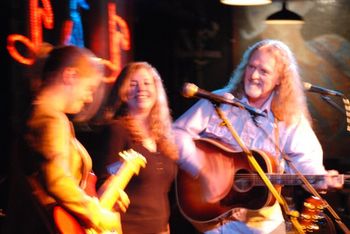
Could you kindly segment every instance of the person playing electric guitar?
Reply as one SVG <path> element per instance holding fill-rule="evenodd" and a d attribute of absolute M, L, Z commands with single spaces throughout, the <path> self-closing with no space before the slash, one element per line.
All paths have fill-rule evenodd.
<path fill-rule="evenodd" d="M 35 216 L 35 210 L 29 211 L 26 218 L 14 221 L 15 227 L 8 232 L 13 233 L 56 233 L 56 229 L 50 220 L 52 208 L 57 204 L 76 217 L 85 228 L 92 228 L 98 232 L 120 230 L 119 213 L 102 207 L 97 198 L 90 196 L 84 191 L 88 175 L 92 168 L 92 161 L 88 153 L 75 137 L 72 123 L 67 116 L 79 113 L 87 103 L 92 103 L 95 90 L 99 87 L 103 76 L 102 65 L 97 57 L 88 49 L 71 46 L 60 46 L 52 49 L 46 57 L 42 72 L 40 89 L 35 96 L 30 117 L 27 122 L 27 127 L 25 135 L 26 144 L 28 144 L 28 151 L 23 154 L 20 162 L 29 185 L 29 190 L 25 193 L 30 193 L 36 203 L 35 208 L 39 208 L 41 217 Z M 124 193 L 120 198 L 123 209 L 128 206 L 128 200 Z M 26 208 L 32 207 L 28 204 L 21 207 L 23 213 Z"/>

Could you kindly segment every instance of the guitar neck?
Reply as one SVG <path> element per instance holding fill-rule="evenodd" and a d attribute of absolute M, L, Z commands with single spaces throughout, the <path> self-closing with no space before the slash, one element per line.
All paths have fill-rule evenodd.
<path fill-rule="evenodd" d="M 273 184 L 278 185 L 302 185 L 303 183 L 302 179 L 298 176 L 293 174 L 266 174 L 269 179 Z M 256 186 L 265 186 L 265 184 L 258 174 L 236 174 L 235 177 L 235 184 L 244 183 L 248 182 L 249 181 Z M 324 175 L 304 175 L 308 182 L 312 184 L 317 184 L 315 183 L 320 182 L 324 181 L 325 177 Z M 344 175 L 340 174 L 342 175 L 336 175 L 336 176 L 338 180 L 341 184 L 344 184 Z"/>
<path fill-rule="evenodd" d="M 118 171 L 115 175 L 111 175 L 106 182 L 107 182 L 107 184 L 106 188 L 107 188 L 99 198 L 101 206 L 107 209 L 111 210 L 115 203 L 119 197 L 120 190 L 124 190 L 130 180 L 134 174 L 135 173 L 134 166 L 133 166 L 128 163 L 124 162 Z"/>

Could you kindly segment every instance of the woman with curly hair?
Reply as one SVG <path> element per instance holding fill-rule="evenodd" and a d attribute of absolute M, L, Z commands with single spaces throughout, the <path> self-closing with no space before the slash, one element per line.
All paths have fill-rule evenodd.
<path fill-rule="evenodd" d="M 141 168 L 139 175 L 133 177 L 128 184 L 125 191 L 128 195 L 130 200 L 130 205 L 125 213 L 121 214 L 123 234 L 162 233 L 170 233 L 168 222 L 170 213 L 168 194 L 176 174 L 177 147 L 174 142 L 172 131 L 172 123 L 166 95 L 160 76 L 156 69 L 147 62 L 132 62 L 124 67 L 111 90 L 108 102 L 109 107 L 106 115 L 112 118 L 108 130 L 109 137 L 107 151 L 107 157 L 99 164 L 103 166 L 97 171 L 102 181 L 106 179 L 110 173 L 116 173 L 120 164 L 120 159 L 116 156 L 119 152 L 124 150 L 133 149 L 138 152 L 146 158 L 147 163 L 145 168 Z"/>

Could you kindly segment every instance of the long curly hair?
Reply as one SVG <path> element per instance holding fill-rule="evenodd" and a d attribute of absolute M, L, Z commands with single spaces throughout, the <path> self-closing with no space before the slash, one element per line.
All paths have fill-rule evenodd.
<path fill-rule="evenodd" d="M 157 97 L 154 105 L 150 112 L 149 121 L 149 132 L 151 136 L 156 142 L 159 149 L 167 156 L 175 160 L 177 159 L 178 155 L 172 131 L 172 119 L 165 90 L 160 76 L 157 70 L 153 66 L 146 62 L 140 61 L 142 62 L 133 62 L 126 65 L 117 78 L 115 83 L 110 92 L 109 105 L 108 103 L 109 108 L 106 113 L 108 115 L 114 119 L 119 119 L 124 122 L 126 127 L 129 131 L 134 141 L 141 142 L 145 135 L 146 130 L 141 128 L 135 121 L 132 115 L 129 115 L 128 104 L 127 106 L 130 78 L 140 69 L 146 69 L 153 77 L 156 89 Z"/>
<path fill-rule="evenodd" d="M 274 91 L 275 93 L 271 105 L 271 109 L 274 115 L 278 120 L 283 121 L 288 125 L 298 120 L 303 115 L 308 119 L 311 125 L 311 118 L 307 106 L 305 94 L 297 63 L 294 55 L 287 45 L 280 41 L 276 40 L 267 39 L 258 42 L 247 49 L 244 54 L 240 63 L 232 74 L 228 83 L 225 88 L 235 96 L 241 98 L 244 94 L 244 76 L 246 68 L 253 53 L 258 50 L 264 48 L 275 57 L 278 70 L 280 74 L 280 85 L 276 86 Z"/>

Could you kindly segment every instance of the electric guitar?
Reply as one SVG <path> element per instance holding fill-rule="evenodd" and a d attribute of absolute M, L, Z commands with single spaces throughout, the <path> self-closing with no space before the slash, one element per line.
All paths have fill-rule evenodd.
<path fill-rule="evenodd" d="M 179 169 L 176 179 L 176 198 L 180 211 L 186 219 L 196 226 L 201 226 L 216 223 L 222 219 L 229 216 L 234 208 L 246 208 L 251 210 L 255 210 L 275 204 L 275 199 L 261 178 L 250 164 L 246 155 L 242 152 L 238 152 L 220 142 L 206 138 L 195 140 L 196 147 L 200 154 L 204 155 L 206 160 L 211 160 L 210 167 L 205 167 L 204 170 L 212 175 L 204 179 L 200 173 L 198 177 L 194 177 L 183 170 Z M 276 162 L 268 155 L 262 151 L 258 150 L 252 150 L 253 155 L 272 183 L 279 192 L 283 185 L 301 185 L 302 181 L 297 175 L 285 174 L 276 174 L 277 168 Z M 206 193 L 208 184 L 208 178 L 213 183 L 219 183 L 225 186 L 218 192 L 219 196 L 213 201 L 208 201 Z M 324 180 L 324 175 L 304 175 L 311 184 Z M 231 171 L 223 170 L 216 162 L 216 157 L 218 162 L 224 160 L 226 164 L 232 164 Z M 341 175 L 337 175 L 337 179 L 344 184 L 344 177 L 349 178 L 350 176 Z"/>
<path fill-rule="evenodd" d="M 88 178 L 88 185 L 85 189 L 86 193 L 92 196 L 99 197 L 99 202 L 102 207 L 112 211 L 112 209 L 119 197 L 119 191 L 124 190 L 130 180 L 134 174 L 138 174 L 141 167 L 145 167 L 146 160 L 141 154 L 131 149 L 129 150 L 120 152 L 119 155 L 123 158 L 123 162 L 115 175 L 111 175 L 101 187 L 103 192 L 100 196 L 98 196 L 95 189 L 96 181 L 96 176 L 91 172 Z M 76 218 L 63 208 L 58 205 L 53 208 L 53 217 L 56 228 L 60 234 L 85 234 L 102 233 L 97 231 L 92 228 L 86 229 Z M 122 234 L 121 224 L 119 222 L 119 229 L 111 232 L 102 232 L 105 233 L 111 233 Z"/>

